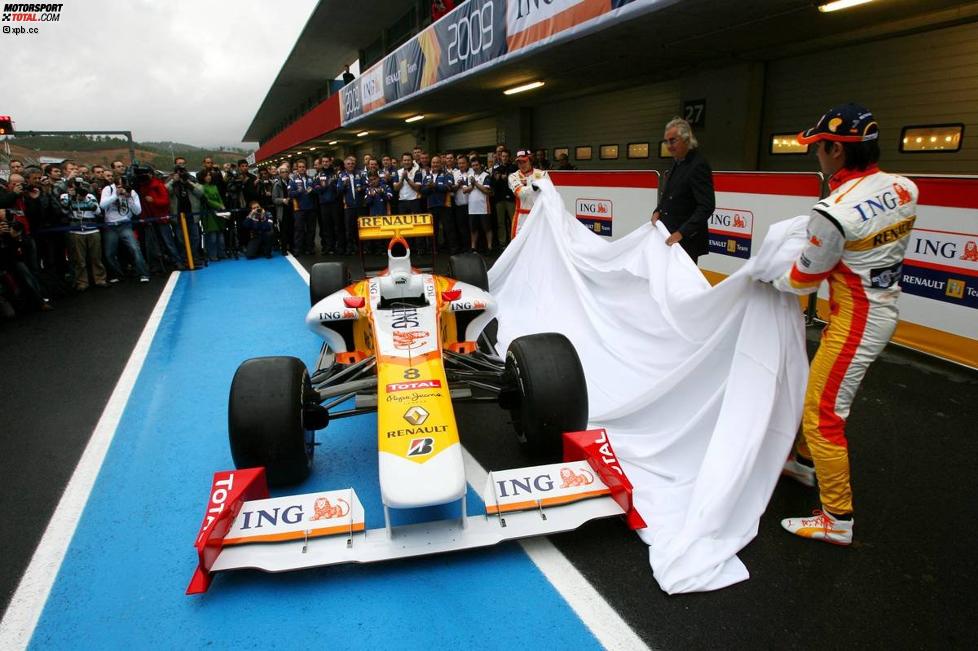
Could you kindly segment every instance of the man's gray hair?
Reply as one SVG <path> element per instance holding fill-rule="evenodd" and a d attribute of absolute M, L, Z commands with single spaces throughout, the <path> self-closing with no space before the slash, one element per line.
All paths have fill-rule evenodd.
<path fill-rule="evenodd" d="M 698 148 L 698 142 L 694 134 L 690 125 L 686 120 L 679 117 L 675 117 L 669 121 L 665 127 L 664 132 L 668 132 L 671 128 L 676 128 L 678 134 L 683 140 L 689 144 L 690 148 Z"/>

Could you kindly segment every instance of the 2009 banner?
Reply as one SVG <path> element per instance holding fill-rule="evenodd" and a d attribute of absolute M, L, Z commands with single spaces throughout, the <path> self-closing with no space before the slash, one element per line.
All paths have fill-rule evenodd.
<path fill-rule="evenodd" d="M 521 51 L 545 45 L 558 35 L 564 36 L 594 25 L 599 21 L 616 21 L 629 14 L 670 3 L 675 0 L 467 0 L 450 13 L 418 34 L 341 90 L 342 124 L 346 125 L 384 106 L 404 99 L 440 83 Z"/>

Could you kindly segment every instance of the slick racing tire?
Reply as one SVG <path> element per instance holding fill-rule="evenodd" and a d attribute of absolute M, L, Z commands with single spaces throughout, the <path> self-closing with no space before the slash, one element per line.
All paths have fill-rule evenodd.
<path fill-rule="evenodd" d="M 488 292 L 488 274 L 485 259 L 477 253 L 470 252 L 451 256 L 449 262 L 449 276 L 457 280 L 474 286 Z M 459 312 L 454 314 L 456 320 L 458 341 L 464 341 L 466 328 L 470 322 L 478 316 L 479 312 Z M 488 338 L 491 345 L 495 346 L 496 323 L 494 319 L 483 331 L 484 338 Z"/>
<path fill-rule="evenodd" d="M 452 278 L 479 288 L 488 292 L 488 272 L 484 258 L 477 253 L 470 252 L 451 256 L 449 262 L 449 274 Z"/>
<path fill-rule="evenodd" d="M 305 430 L 303 419 L 306 392 L 310 390 L 310 378 L 303 361 L 293 357 L 264 357 L 247 360 L 238 367 L 231 385 L 228 412 L 228 429 L 231 453 L 236 468 L 265 467 L 267 480 L 270 486 L 282 486 L 299 483 L 308 477 L 312 467 L 314 444 L 314 431 Z"/>
<path fill-rule="evenodd" d="M 310 273 L 310 280 L 309 285 L 311 306 L 315 306 L 318 302 L 332 294 L 350 285 L 352 280 L 346 264 L 341 262 L 325 262 L 314 264 Z M 354 350 L 353 321 L 338 321 L 330 324 L 331 328 L 339 333 L 345 339 L 348 350 Z"/>
<path fill-rule="evenodd" d="M 310 273 L 310 281 L 309 285 L 311 306 L 315 306 L 322 299 L 348 286 L 351 282 L 350 276 L 345 263 L 337 262 L 325 262 L 314 264 Z"/>
<path fill-rule="evenodd" d="M 556 461 L 561 457 L 563 432 L 586 430 L 588 419 L 588 396 L 584 372 L 573 344 L 564 335 L 557 333 L 542 333 L 517 338 L 511 343 L 507 352 L 505 376 L 511 388 L 511 396 L 508 401 L 518 438 L 530 454 Z"/>

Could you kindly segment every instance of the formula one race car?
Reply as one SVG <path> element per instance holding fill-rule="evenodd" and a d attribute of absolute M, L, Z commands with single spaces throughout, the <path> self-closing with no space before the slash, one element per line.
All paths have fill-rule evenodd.
<path fill-rule="evenodd" d="M 201 561 L 188 593 L 206 591 L 213 571 L 247 567 L 278 571 L 344 562 L 366 562 L 488 545 L 509 539 L 573 529 L 589 519 L 630 512 L 630 489 L 602 432 L 586 432 L 588 414 L 585 376 L 573 345 L 561 334 L 537 334 L 514 339 L 504 359 L 499 357 L 485 328 L 497 315 L 484 260 L 474 252 L 451 257 L 449 278 L 412 269 L 406 236 L 431 235 L 430 214 L 361 219 L 361 238 L 390 237 L 387 269 L 377 276 L 351 283 L 344 263 L 316 263 L 310 274 L 311 307 L 305 323 L 324 338 L 316 369 L 310 374 L 302 361 L 292 357 L 256 357 L 239 365 L 230 390 L 228 423 L 231 453 L 238 470 L 215 474 L 209 507 L 197 543 Z M 266 485 L 288 485 L 304 481 L 312 467 L 316 431 L 335 420 L 373 412 L 377 414 L 379 480 L 386 530 L 366 532 L 364 510 L 353 488 L 269 499 Z M 563 446 L 565 462 L 489 474 L 485 493 L 486 517 L 465 516 L 466 479 L 454 403 L 492 400 L 511 413 L 518 439 L 534 454 L 558 461 Z M 461 502 L 461 520 L 392 527 L 390 509 L 410 509 L 454 502 Z"/>

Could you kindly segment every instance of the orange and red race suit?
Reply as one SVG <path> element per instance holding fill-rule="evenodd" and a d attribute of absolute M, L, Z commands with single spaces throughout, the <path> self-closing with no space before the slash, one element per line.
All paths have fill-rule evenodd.
<path fill-rule="evenodd" d="M 844 515 L 853 512 L 845 425 L 854 396 L 871 362 L 881 353 L 896 327 L 902 263 L 916 215 L 918 188 L 905 177 L 888 174 L 874 166 L 864 171 L 842 170 L 829 180 L 831 194 L 814 205 L 808 227 L 808 244 L 787 274 L 773 282 L 781 290 L 799 294 L 814 293 L 824 279 L 828 281 L 830 293 L 830 317 L 812 364 L 805 399 L 802 426 L 804 441 L 799 443 L 799 453 L 814 460 L 823 508 L 833 514 Z"/>
<path fill-rule="evenodd" d="M 533 188 L 535 181 L 549 176 L 545 170 L 531 169 L 527 175 L 518 170 L 508 176 L 508 184 L 515 197 L 515 213 L 511 229 L 510 239 L 515 238 L 518 231 L 531 211 L 538 191 Z"/>

